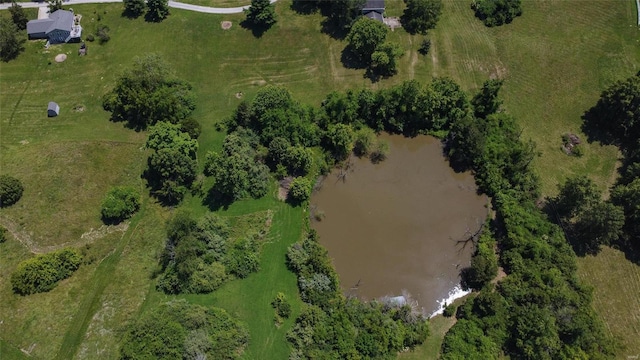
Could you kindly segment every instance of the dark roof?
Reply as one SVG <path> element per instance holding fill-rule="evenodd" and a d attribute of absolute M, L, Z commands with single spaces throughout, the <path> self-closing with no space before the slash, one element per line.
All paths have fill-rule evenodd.
<path fill-rule="evenodd" d="M 74 16 L 73 12 L 65 10 L 58 10 L 50 14 L 48 19 L 30 20 L 27 24 L 27 30 L 28 34 L 41 33 L 48 33 L 57 29 L 67 31 L 71 31 L 74 23 Z"/>
<path fill-rule="evenodd" d="M 383 0 L 367 0 L 363 7 L 363 12 L 371 11 L 384 12 L 385 6 L 385 1 Z"/>
<path fill-rule="evenodd" d="M 367 12 L 364 16 L 365 16 L 371 19 L 383 22 L 384 20 L 382 14 L 376 11 L 369 11 L 371 12 Z"/>

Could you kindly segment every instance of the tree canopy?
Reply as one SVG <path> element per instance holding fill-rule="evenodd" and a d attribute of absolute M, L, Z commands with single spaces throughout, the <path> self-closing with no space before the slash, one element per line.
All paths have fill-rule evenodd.
<path fill-rule="evenodd" d="M 276 23 L 277 19 L 275 11 L 275 6 L 269 2 L 271 0 L 251 0 L 251 4 L 248 9 L 244 10 L 246 16 L 246 20 L 252 27 L 257 28 L 260 32 L 268 29 Z"/>
<path fill-rule="evenodd" d="M 352 26 L 346 38 L 354 54 L 358 56 L 361 61 L 370 62 L 372 54 L 375 52 L 377 47 L 385 41 L 388 31 L 387 26 L 380 22 L 363 16 L 357 19 Z"/>
<path fill-rule="evenodd" d="M 145 16 L 145 20 L 152 22 L 160 22 L 167 18 L 170 13 L 170 10 L 168 4 L 168 0 L 147 0 L 147 12 Z"/>
<path fill-rule="evenodd" d="M 13 21 L 5 17 L 0 17 L 0 60 L 7 62 L 17 57 L 20 52 L 24 49 L 23 45 L 26 40 L 20 34 L 16 25 Z"/>
<path fill-rule="evenodd" d="M 6 175 L 0 175 L 0 208 L 10 206 L 16 203 L 22 196 L 24 188 L 20 180 L 12 176 L 4 174 Z"/>
<path fill-rule="evenodd" d="M 147 7 L 144 0 L 123 0 L 124 7 L 123 14 L 128 17 L 136 18 L 142 15 Z"/>
<path fill-rule="evenodd" d="M 406 7 L 402 16 L 401 19 L 402 26 L 411 34 L 426 34 L 429 29 L 435 28 L 442 10 L 442 0 L 404 0 Z"/>
<path fill-rule="evenodd" d="M 135 59 L 133 67 L 122 74 L 117 80 L 115 88 L 105 95 L 103 105 L 106 110 L 112 112 L 112 121 L 126 121 L 129 127 L 139 130 L 144 129 L 160 121 L 167 121 L 173 123 L 178 123 L 190 116 L 195 108 L 195 98 L 190 84 L 175 77 L 166 63 L 157 55 L 152 54 L 144 57 Z"/>
<path fill-rule="evenodd" d="M 522 15 L 521 0 L 474 0 L 472 7 L 475 11 L 475 16 L 484 22 L 484 24 L 489 27 L 498 26 L 511 23 L 515 18 Z"/>
<path fill-rule="evenodd" d="M 27 24 L 29 20 L 22 6 L 15 2 L 14 0 L 8 10 L 9 10 L 13 22 L 16 26 L 18 30 L 25 30 Z"/>
<path fill-rule="evenodd" d="M 140 195 L 136 189 L 132 187 L 116 186 L 110 190 L 102 201 L 101 210 L 103 221 L 110 224 L 114 223 L 118 223 L 132 216 L 139 209 L 140 205 L 139 199 Z"/>

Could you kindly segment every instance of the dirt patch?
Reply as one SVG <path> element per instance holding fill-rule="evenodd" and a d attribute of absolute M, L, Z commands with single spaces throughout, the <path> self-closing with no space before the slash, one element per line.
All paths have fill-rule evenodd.
<path fill-rule="evenodd" d="M 77 112 L 83 112 L 85 111 L 85 107 L 82 105 L 77 105 L 72 108 L 72 111 Z"/>
<path fill-rule="evenodd" d="M 232 26 L 232 22 L 230 21 L 222 21 L 221 23 L 221 27 L 223 30 L 227 30 L 231 28 Z"/>
<path fill-rule="evenodd" d="M 67 59 L 67 55 L 65 54 L 59 54 L 55 57 L 55 61 L 59 63 L 63 62 Z"/>
<path fill-rule="evenodd" d="M 386 17 L 388 18 L 384 18 L 384 22 L 393 32 L 395 28 L 398 28 L 402 26 L 398 17 Z"/>
<path fill-rule="evenodd" d="M 243 97 L 243 93 L 241 92 L 237 92 L 235 95 L 235 96 L 237 99 L 241 99 Z"/>
<path fill-rule="evenodd" d="M 288 194 L 291 183 L 294 177 L 288 176 L 279 181 L 278 195 L 278 199 L 284 201 L 287 199 Z"/>

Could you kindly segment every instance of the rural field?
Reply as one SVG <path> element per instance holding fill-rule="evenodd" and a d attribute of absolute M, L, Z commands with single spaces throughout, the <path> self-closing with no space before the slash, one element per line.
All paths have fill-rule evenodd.
<path fill-rule="evenodd" d="M 224 134 L 219 125 L 243 99 L 250 99 L 265 84 L 283 84 L 299 101 L 317 106 L 330 91 L 366 87 L 378 90 L 411 78 L 427 83 L 434 76 L 450 76 L 471 94 L 489 77 L 503 77 L 504 108 L 525 128 L 522 136 L 535 140 L 541 155 L 534 161 L 546 195 L 554 195 L 558 183 L 573 174 L 588 174 L 603 190 L 613 183 L 619 155 L 616 148 L 588 142 L 580 130 L 582 114 L 595 104 L 603 88 L 640 70 L 640 39 L 635 0 L 593 1 L 523 0 L 523 15 L 504 27 L 488 28 L 474 17 L 468 1 L 444 0 L 443 13 L 436 29 L 429 32 L 432 43 L 430 54 L 422 56 L 417 51 L 423 36 L 411 36 L 399 28 L 389 35 L 407 50 L 400 60 L 398 75 L 372 84 L 362 70 L 346 69 L 340 61 L 345 43 L 322 33 L 321 14 L 302 15 L 292 11 L 289 0 L 279 0 L 276 6 L 279 22 L 259 39 L 239 25 L 245 15 L 210 15 L 171 9 L 171 15 L 159 24 L 121 17 L 122 4 L 74 5 L 74 11 L 83 15 L 82 24 L 86 32 L 93 32 L 99 23 L 110 26 L 111 40 L 104 44 L 88 43 L 88 56 L 76 57 L 77 45 L 55 45 L 45 50 L 39 41 L 28 42 L 19 58 L 0 65 L 0 173 L 19 177 L 26 190 L 18 204 L 0 210 L 0 223 L 13 233 L 0 247 L 0 359 L 115 359 L 125 326 L 150 308 L 172 297 L 156 291 L 153 277 L 165 241 L 164 224 L 177 209 L 163 207 L 147 196 L 144 180 L 140 178 L 150 151 L 144 149 L 146 134 L 109 121 L 109 114 L 102 109 L 102 96 L 112 88 L 119 73 L 130 67 L 135 57 L 157 52 L 172 66 L 177 76 L 192 83 L 198 99 L 194 118 L 202 124 L 198 156 L 221 147 Z M 181 295 L 192 303 L 222 307 L 248 325 L 250 340 L 244 359 L 286 359 L 289 350 L 285 337 L 301 307 L 295 275 L 284 265 L 287 247 L 301 237 L 308 212 L 276 200 L 276 184 L 265 198 L 238 202 L 218 212 L 241 226 L 244 216 L 270 211 L 273 217 L 261 256 L 261 270 L 245 279 L 232 281 L 210 295 Z M 621 251 L 607 248 L 599 256 L 578 258 L 580 277 L 594 288 L 594 306 L 622 347 L 619 358 L 640 353 L 640 265 L 626 259 Z M 69 245 L 81 249 L 85 259 L 78 272 L 49 292 L 23 297 L 12 293 L 9 277 L 21 260 Z M 107 191 L 114 185 L 134 185 L 144 194 L 140 212 L 124 225 L 105 227 L 100 220 L 100 204 Z M 435 358 L 444 335 L 453 320 L 440 317 L 432 321 L 432 335 L 423 346 L 405 358 Z M 270 302 L 279 291 L 292 300 L 293 316 L 276 328 Z M 562 133 L 577 133 L 583 141 L 583 157 L 566 156 L 560 148 Z M 182 206 L 198 216 L 209 211 L 200 198 L 188 196 Z M 238 0 L 192 0 L 194 4 L 224 7 L 246 5 Z M 402 0 L 387 0 L 387 16 L 400 16 L 404 7 Z M 45 111 L 48 101 L 60 103 L 61 116 L 47 119 Z M 69 56 L 62 64 L 53 60 L 59 52 Z M 233 21 L 231 29 L 221 30 L 221 21 Z"/>

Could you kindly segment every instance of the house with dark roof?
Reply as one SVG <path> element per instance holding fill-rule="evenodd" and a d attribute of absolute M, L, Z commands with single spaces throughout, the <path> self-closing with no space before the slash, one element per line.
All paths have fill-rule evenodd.
<path fill-rule="evenodd" d="M 48 39 L 50 43 L 56 43 L 79 42 L 81 36 L 82 26 L 74 24 L 74 13 L 66 10 L 58 10 L 48 15 L 50 16 L 45 19 L 30 20 L 27 24 L 27 31 L 29 39 Z"/>
<path fill-rule="evenodd" d="M 363 15 L 371 19 L 379 21 L 384 23 L 385 1 L 383 0 L 367 0 L 364 5 L 362 9 L 362 15 Z"/>

